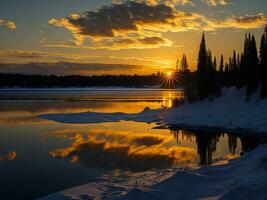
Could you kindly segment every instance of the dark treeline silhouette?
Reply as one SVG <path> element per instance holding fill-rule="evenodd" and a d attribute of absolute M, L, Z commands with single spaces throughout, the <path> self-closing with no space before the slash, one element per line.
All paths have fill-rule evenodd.
<path fill-rule="evenodd" d="M 67 87 L 80 87 L 103 86 L 122 86 L 134 87 L 157 86 L 162 84 L 161 78 L 162 74 L 158 73 L 157 74 L 147 75 L 111 75 L 89 76 L 83 76 L 73 75 L 69 76 L 41 75 L 33 75 L 11 74 L 0 74 L 0 87 L 25 87 L 32 88 Z"/>
<path fill-rule="evenodd" d="M 209 165 L 213 163 L 213 154 L 216 152 L 218 143 L 226 136 L 227 136 L 228 142 L 228 146 L 229 152 L 233 155 L 237 154 L 238 146 L 238 140 L 240 140 L 241 150 L 241 154 L 246 153 L 244 152 L 249 152 L 257 148 L 260 143 L 260 139 L 258 137 L 252 136 L 242 136 L 240 137 L 226 133 L 218 132 L 212 133 L 214 132 L 198 131 L 178 130 L 174 128 L 175 129 L 171 129 L 171 132 L 175 138 L 178 145 L 182 145 L 181 144 L 182 141 L 179 141 L 179 135 L 182 140 L 186 140 L 191 142 L 195 142 L 197 146 L 197 152 L 199 156 L 199 164 L 202 165 Z"/>
<path fill-rule="evenodd" d="M 207 49 L 205 37 L 204 31 L 202 37 L 198 56 L 197 73 L 196 73 L 194 89 L 196 94 L 195 95 L 198 100 L 200 100 L 213 95 L 220 95 L 220 91 L 222 87 L 226 87 L 235 86 L 239 88 L 246 86 L 247 96 L 248 101 L 250 96 L 260 85 L 261 87 L 261 97 L 263 98 L 267 97 L 267 25 L 263 34 L 261 40 L 259 55 L 258 54 L 256 42 L 254 35 L 248 34 L 245 35 L 244 48 L 242 53 L 239 54 L 238 55 L 234 49 L 233 54 L 226 63 L 223 55 L 221 55 L 220 62 L 219 66 L 217 66 L 217 61 L 216 57 L 213 58 L 211 51 Z M 192 91 L 192 88 L 187 89 Z"/>

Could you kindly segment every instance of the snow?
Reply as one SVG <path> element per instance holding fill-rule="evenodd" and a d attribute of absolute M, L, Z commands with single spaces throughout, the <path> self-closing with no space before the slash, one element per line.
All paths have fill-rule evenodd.
<path fill-rule="evenodd" d="M 242 157 L 227 164 L 202 167 L 198 169 L 176 169 L 158 170 L 134 174 L 126 176 L 116 177 L 112 177 L 104 176 L 87 184 L 55 193 L 41 199 L 41 200 L 82 199 L 97 199 L 122 200 L 151 199 L 162 200 L 166 199 L 170 200 L 175 199 L 221 199 L 225 200 L 232 199 L 267 199 L 267 145 L 261 145 L 260 147 Z"/>
<path fill-rule="evenodd" d="M 116 177 L 104 176 L 90 182 L 90 183 L 55 193 L 40 199 L 44 200 L 79 199 L 86 199 L 133 200 L 137 199 L 141 200 L 146 199 L 164 200 L 181 199 L 185 200 L 198 199 L 220 199 L 224 200 L 237 199 L 267 199 L 267 145 L 262 144 L 258 148 L 251 152 L 246 154 L 239 159 L 233 160 L 228 163 L 222 163 L 215 165 L 201 167 L 197 169 L 175 169 L 177 168 L 149 171 Z M 238 90 L 234 88 L 224 89 L 221 97 L 217 98 L 209 98 L 202 101 L 191 104 L 187 103 L 178 108 L 160 109 L 152 110 L 146 107 L 141 113 L 96 113 L 90 112 L 74 114 L 52 114 L 39 116 L 42 118 L 63 123 L 90 123 L 113 122 L 125 120 L 148 122 L 155 122 L 161 125 L 174 125 L 183 127 L 213 129 L 213 128 L 231 131 L 237 131 L 242 134 L 252 132 L 255 134 L 260 134 L 267 135 L 267 100 L 260 100 L 258 90 L 247 102 L 245 96 L 245 89 Z"/>
<path fill-rule="evenodd" d="M 229 89 L 224 89 L 221 97 L 215 98 L 209 98 L 192 104 L 186 103 L 178 108 L 158 109 L 152 110 L 146 107 L 141 113 L 94 113 L 96 112 L 57 114 L 41 115 L 40 117 L 45 119 L 52 120 L 63 123 L 70 123 L 74 124 L 89 123 L 114 122 L 124 120 L 142 122 L 149 122 L 147 123 L 155 122 L 161 125 L 173 125 L 185 128 L 189 127 L 191 128 L 220 129 L 231 132 L 247 133 L 252 132 L 267 135 L 267 99 L 260 100 L 259 90 L 251 97 L 249 101 L 246 101 L 245 92 L 245 88 L 238 90 L 234 87 Z"/>

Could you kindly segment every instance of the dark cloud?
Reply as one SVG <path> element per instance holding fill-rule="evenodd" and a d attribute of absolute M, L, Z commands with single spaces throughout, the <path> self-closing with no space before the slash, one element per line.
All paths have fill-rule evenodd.
<path fill-rule="evenodd" d="M 81 75 L 100 74 L 117 73 L 119 72 L 128 74 L 138 70 L 140 70 L 144 68 L 144 66 L 135 65 L 113 64 L 86 63 L 85 64 L 81 63 L 59 62 L 55 63 L 30 63 L 20 64 L 4 63 L 0 63 L 0 72 L 3 73 L 10 73 L 33 74 L 42 74 L 49 75 L 53 74 L 60 75 Z"/>
<path fill-rule="evenodd" d="M 163 32 L 177 32 L 181 31 L 205 29 L 208 30 L 214 30 L 222 28 L 237 28 L 242 29 L 257 28 L 267 23 L 267 17 L 263 14 L 245 16 L 237 18 L 232 16 L 225 19 L 210 19 L 201 14 L 177 10 L 175 6 L 171 4 L 179 1 L 167 1 L 170 3 L 165 3 L 155 0 L 149 0 L 147 1 L 125 1 L 107 6 L 100 7 L 98 10 L 86 12 L 80 15 L 76 14 L 73 14 L 68 17 L 57 19 L 50 19 L 49 24 L 60 27 L 63 27 L 71 31 L 74 37 L 74 41 L 76 45 L 82 45 L 85 39 L 90 39 L 91 42 L 89 46 L 93 48 L 109 48 L 113 49 L 132 48 L 139 47 L 140 48 L 168 46 L 172 46 L 172 42 L 163 36 Z M 225 5 L 228 3 L 224 0 L 207 0 L 212 5 Z M 178 2 L 183 4 L 189 1 L 180 1 Z"/>
<path fill-rule="evenodd" d="M 84 57 L 77 55 L 71 55 L 59 53 L 44 52 L 34 51 L 15 50 L 3 49 L 5 50 L 0 50 L 0 57 L 20 58 L 26 59 L 45 58 L 63 59 L 74 59 L 74 58 L 78 59 L 82 59 Z"/>
<path fill-rule="evenodd" d="M 254 15 L 248 15 L 240 17 L 230 17 L 224 20 L 218 21 L 220 20 L 210 20 L 207 28 L 212 30 L 217 29 L 224 28 L 228 28 L 247 29 L 253 29 L 258 28 L 262 26 L 266 25 L 267 21 L 267 16 L 261 13 Z"/>
<path fill-rule="evenodd" d="M 169 23 L 169 20 L 176 18 L 173 8 L 164 4 L 152 5 L 140 2 L 129 1 L 124 3 L 118 4 L 114 4 L 111 6 L 102 6 L 99 10 L 95 11 L 89 11 L 76 18 L 77 17 L 67 17 L 68 22 L 79 29 L 79 34 L 89 36 L 110 37 L 114 37 L 117 31 L 118 32 L 138 31 L 138 25 L 142 26 L 146 24 L 160 24 Z"/>
<path fill-rule="evenodd" d="M 148 37 L 140 39 L 139 40 L 140 42 L 146 44 L 160 44 L 165 42 L 163 38 L 159 37 Z"/>
<path fill-rule="evenodd" d="M 202 16 L 194 13 L 189 13 L 176 10 L 172 5 L 161 3 L 149 3 L 145 1 L 125 1 L 127 2 L 114 3 L 110 6 L 104 6 L 95 11 L 89 11 L 80 15 L 76 14 L 73 14 L 69 17 L 57 19 L 50 19 L 49 24 L 60 27 L 63 27 L 71 31 L 74 36 L 76 45 L 81 45 L 87 37 L 91 40 L 91 46 L 100 48 L 102 43 L 105 47 L 105 43 L 111 43 L 118 44 L 122 44 L 120 46 L 132 44 L 138 45 L 143 48 L 154 46 L 154 47 L 165 46 L 170 46 L 171 42 L 162 36 L 162 32 L 173 31 L 177 32 L 182 31 L 196 29 L 200 27 Z M 135 33 L 134 36 L 130 34 Z M 131 48 L 135 45 L 132 45 Z"/>

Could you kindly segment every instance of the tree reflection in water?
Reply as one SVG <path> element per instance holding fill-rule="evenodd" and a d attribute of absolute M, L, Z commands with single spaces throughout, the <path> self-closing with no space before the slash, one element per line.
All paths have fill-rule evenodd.
<path fill-rule="evenodd" d="M 182 141 L 186 140 L 192 142 L 192 141 L 196 143 L 197 147 L 197 152 L 199 156 L 199 164 L 202 165 L 208 165 L 212 164 L 213 160 L 213 155 L 216 150 L 217 145 L 224 136 L 228 136 L 228 144 L 229 152 L 233 155 L 235 155 L 237 151 L 236 152 L 238 145 L 238 140 L 240 140 L 241 144 L 241 151 L 242 149 L 241 155 L 242 153 L 251 151 L 256 148 L 259 144 L 260 140 L 258 137 L 252 136 L 246 136 L 238 137 L 238 136 L 220 132 L 214 133 L 209 132 L 205 131 L 199 131 L 177 130 L 171 129 L 171 131 L 175 138 L 178 145 L 181 145 Z"/>

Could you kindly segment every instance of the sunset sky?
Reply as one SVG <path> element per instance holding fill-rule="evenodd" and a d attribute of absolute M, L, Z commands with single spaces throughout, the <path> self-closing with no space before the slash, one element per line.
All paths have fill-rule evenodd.
<path fill-rule="evenodd" d="M 264 27 L 267 23 L 267 0 L 261 0 L 140 0 L 127 1 L 119 0 L 19 0 L 1 0 L 0 5 L 0 64 L 0 72 L 12 72 L 54 74 L 82 74 L 86 75 L 93 74 L 147 74 L 159 71 L 165 71 L 175 67 L 176 59 L 181 57 L 183 53 L 187 55 L 191 69 L 194 70 L 196 66 L 197 53 L 202 30 L 206 31 L 208 49 L 212 50 L 217 59 L 222 52 L 227 58 L 235 48 L 239 53 L 242 49 L 245 32 L 250 32 L 255 34 L 258 44 Z M 23 65 L 28 62 L 32 64 Z"/>

